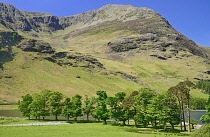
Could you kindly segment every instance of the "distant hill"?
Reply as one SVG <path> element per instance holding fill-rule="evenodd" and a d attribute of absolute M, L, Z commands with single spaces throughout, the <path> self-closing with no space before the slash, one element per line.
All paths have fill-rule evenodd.
<path fill-rule="evenodd" d="M 115 5 L 111 4 L 103 6 L 102 8 L 86 12 L 77 15 L 62 17 L 57 17 L 47 13 L 41 13 L 21 11 L 11 5 L 0 2 L 0 62 L 1 66 L 0 75 L 0 102 L 17 101 L 21 95 L 28 93 L 34 93 L 44 89 L 58 90 L 67 96 L 71 96 L 77 93 L 83 95 L 95 95 L 96 90 L 105 90 L 111 95 L 120 91 L 124 91 L 128 93 L 141 87 L 148 87 L 160 92 L 166 91 L 170 87 L 175 85 L 180 81 L 186 80 L 188 78 L 195 82 L 201 79 L 209 80 L 209 64 L 210 52 L 209 48 L 200 46 L 177 31 L 170 25 L 168 21 L 159 14 L 152 10 L 147 8 L 138 8 L 128 5 Z M 196 90 L 191 94 L 206 97 L 197 90 Z"/>

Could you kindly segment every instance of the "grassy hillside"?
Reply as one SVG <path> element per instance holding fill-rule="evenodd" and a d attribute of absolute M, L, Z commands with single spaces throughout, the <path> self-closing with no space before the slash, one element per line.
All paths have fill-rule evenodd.
<path fill-rule="evenodd" d="M 35 53 L 29 52 L 24 52 L 14 46 L 13 50 L 17 53 L 13 61 L 8 62 L 3 65 L 4 69 L 1 74 L 9 77 L 3 77 L 1 80 L 1 85 L 0 91 L 1 89 L 1 100 L 13 101 L 17 101 L 20 97 L 22 95 L 29 93 L 39 92 L 40 90 L 47 89 L 60 91 L 67 96 L 71 96 L 75 94 L 90 95 L 95 95 L 96 90 L 105 90 L 112 95 L 117 92 L 125 90 L 128 88 L 136 89 L 140 86 L 135 83 L 121 78 L 121 77 L 114 74 L 106 75 L 106 70 L 102 71 L 94 70 L 89 70 L 82 68 L 74 67 L 60 66 L 57 64 L 53 63 L 41 58 Z M 38 59 L 33 59 L 37 57 L 38 56 Z"/>
<path fill-rule="evenodd" d="M 207 65 L 200 63 L 203 59 L 195 56 L 193 56 L 183 60 L 176 60 L 176 58 L 166 61 L 161 61 L 152 57 L 148 57 L 143 55 L 136 55 L 124 61 L 115 61 L 107 59 L 97 58 L 104 65 L 105 69 L 62 66 L 44 59 L 49 54 L 39 54 L 32 52 L 25 52 L 14 46 L 13 50 L 16 54 L 13 60 L 4 64 L 4 68 L 1 72 L 2 77 L 1 80 L 0 91 L 1 102 L 6 101 L 10 102 L 19 100 L 21 95 L 38 92 L 44 89 L 48 89 L 62 92 L 66 96 L 72 96 L 76 94 L 94 96 L 97 90 L 106 90 L 109 95 L 113 95 L 117 92 L 121 91 L 130 92 L 145 86 L 154 89 L 158 92 L 166 91 L 170 87 L 176 85 L 180 81 L 182 81 L 188 78 L 192 81 L 194 77 L 200 77 L 202 74 L 204 78 L 209 76 L 202 72 L 207 69 Z M 193 96 L 207 97 L 205 95 L 196 90 L 192 92 Z"/>
<path fill-rule="evenodd" d="M 24 95 L 28 93 L 34 93 L 44 89 L 56 90 L 61 92 L 67 96 L 72 96 L 75 94 L 94 96 L 97 90 L 106 90 L 109 95 L 113 95 L 117 92 L 122 91 L 129 93 L 142 87 L 148 87 L 159 92 L 167 91 L 167 89 L 188 78 L 194 82 L 200 79 L 210 80 L 210 75 L 206 73 L 210 69 L 209 64 L 210 49 L 198 45 L 178 32 L 162 17 L 157 13 L 150 9 L 146 8 L 136 8 L 132 6 L 120 5 L 107 5 L 99 9 L 68 17 L 58 17 L 42 13 L 35 13 L 20 11 L 11 5 L 0 3 L 2 16 L 0 20 L 5 23 L 0 24 L 0 46 L 2 49 L 0 53 L 0 64 L 2 69 L 0 71 L 0 102 L 16 102 Z M 50 49 L 51 53 L 39 51 L 40 45 L 44 47 L 46 43 Z M 208 97 L 197 90 L 192 92 L 192 96 Z M 13 9 L 6 17 L 4 8 Z M 13 17 L 13 11 L 17 12 L 20 18 Z M 24 51 L 27 46 L 31 48 L 30 51 Z M 6 18 L 10 18 L 13 22 L 6 20 Z M 25 19 L 25 22 L 20 21 Z"/>

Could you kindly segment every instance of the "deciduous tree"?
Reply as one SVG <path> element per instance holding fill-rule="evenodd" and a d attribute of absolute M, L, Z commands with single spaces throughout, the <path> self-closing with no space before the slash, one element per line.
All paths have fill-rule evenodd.
<path fill-rule="evenodd" d="M 87 121 L 89 121 L 89 115 L 91 114 L 95 107 L 94 106 L 94 105 L 96 101 L 95 97 L 89 98 L 88 98 L 87 94 L 85 97 L 84 104 L 83 112 L 87 117 Z"/>
<path fill-rule="evenodd" d="M 72 105 L 71 100 L 68 96 L 66 99 L 65 97 L 65 100 L 63 104 L 62 113 L 63 116 L 67 117 L 67 121 L 69 122 L 69 119 L 72 115 Z"/>
<path fill-rule="evenodd" d="M 82 98 L 83 97 L 77 94 L 76 95 L 72 97 L 72 117 L 74 118 L 74 122 L 77 122 L 77 117 L 82 116 L 82 101 L 81 100 Z"/>
<path fill-rule="evenodd" d="M 63 94 L 57 91 L 52 91 L 49 97 L 51 112 L 51 114 L 55 116 L 55 120 L 58 120 L 58 115 L 60 115 L 62 111 L 62 102 L 61 102 L 63 98 Z"/>
<path fill-rule="evenodd" d="M 115 119 L 117 121 L 123 121 L 123 125 L 125 125 L 125 121 L 128 119 L 128 115 L 127 112 L 129 111 L 124 110 L 122 105 L 122 101 L 123 101 L 126 95 L 126 93 L 124 92 L 119 92 L 113 97 L 108 97 L 107 99 L 107 103 L 110 107 L 110 113 L 111 117 Z"/>
<path fill-rule="evenodd" d="M 22 113 L 22 115 L 28 117 L 30 121 L 31 111 L 30 104 L 32 103 L 33 99 L 31 95 L 29 94 L 24 95 L 26 96 L 22 96 L 22 100 L 19 105 L 19 108 Z"/>
<path fill-rule="evenodd" d="M 107 124 L 107 120 L 110 116 L 109 111 L 108 112 L 106 101 L 108 97 L 106 93 L 106 91 L 97 91 L 96 93 L 98 97 L 97 98 L 97 105 L 94 111 L 94 115 L 99 119 L 103 120 L 105 122 L 102 124 Z"/>

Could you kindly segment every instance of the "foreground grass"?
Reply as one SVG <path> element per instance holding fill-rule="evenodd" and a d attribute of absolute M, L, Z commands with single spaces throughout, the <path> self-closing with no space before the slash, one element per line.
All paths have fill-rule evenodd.
<path fill-rule="evenodd" d="M 49 122 L 47 121 L 42 121 L 32 120 L 28 120 L 25 118 L 11 117 L 0 117 L 0 126 L 7 125 L 23 124 L 37 123 L 40 122 Z"/>
<path fill-rule="evenodd" d="M 31 126 L 11 127 L 0 127 L 0 129 L 1 137 L 21 137 L 25 136 L 30 137 L 39 137 L 41 136 L 46 137 L 50 137 L 54 136 L 59 137 L 79 137 L 83 136 L 88 137 L 95 137 L 93 136 L 102 137 L 151 137 L 162 137 L 169 136 L 169 135 L 158 133 L 160 134 L 148 134 L 132 132 L 133 131 L 129 130 L 133 128 L 129 127 L 124 127 L 108 125 L 103 125 L 100 123 L 81 123 L 79 124 L 74 124 L 60 125 L 40 126 Z M 172 137 L 176 137 L 176 135 L 170 135 Z"/>

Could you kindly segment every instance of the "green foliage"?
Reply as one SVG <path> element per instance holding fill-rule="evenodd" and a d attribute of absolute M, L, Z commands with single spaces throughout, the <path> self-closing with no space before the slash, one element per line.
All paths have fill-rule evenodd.
<path fill-rule="evenodd" d="M 109 112 L 110 110 L 110 116 L 116 120 L 117 121 L 123 121 L 123 125 L 125 125 L 125 121 L 129 119 L 128 112 L 129 112 L 128 110 L 124 110 L 122 102 L 125 98 L 126 94 L 125 92 L 119 92 L 113 97 L 108 97 L 107 99 L 107 103 L 110 107 Z"/>
<path fill-rule="evenodd" d="M 76 123 L 77 121 L 77 117 L 82 116 L 82 101 L 81 103 L 82 96 L 81 96 L 77 94 L 76 95 L 72 97 L 72 103 L 71 101 L 72 105 L 72 109 L 71 107 L 72 111 L 72 116 L 74 119 Z"/>
<path fill-rule="evenodd" d="M 96 118 L 100 119 L 104 121 L 104 124 L 107 124 L 107 121 L 105 120 L 109 119 L 110 115 L 109 110 L 108 110 L 106 101 L 108 97 L 106 91 L 97 91 L 96 93 L 98 97 L 97 98 L 97 105 L 94 111 L 93 112 L 93 116 Z"/>
<path fill-rule="evenodd" d="M 49 110 L 50 102 L 49 97 L 52 91 L 51 91 L 47 89 L 43 90 L 42 90 L 39 95 L 38 93 L 34 94 L 32 104 L 31 102 L 30 107 L 32 111 L 31 115 L 37 118 L 40 119 L 41 116 L 44 120 L 45 117 L 50 115 L 50 108 Z"/>
<path fill-rule="evenodd" d="M 19 108 L 22 113 L 23 116 L 25 116 L 29 117 L 30 120 L 31 111 L 30 104 L 32 103 L 33 99 L 31 95 L 29 94 L 24 95 L 26 96 L 22 96 L 22 100 L 19 105 Z"/>
<path fill-rule="evenodd" d="M 210 117 L 210 95 L 209 97 L 206 104 L 207 104 L 206 107 L 207 113 Z"/>
<path fill-rule="evenodd" d="M 180 120 L 179 113 L 180 115 L 180 112 L 178 108 L 178 105 L 175 98 L 173 97 L 167 96 L 169 95 L 162 93 L 164 94 L 158 94 L 154 96 L 151 100 L 149 106 L 148 104 L 148 108 L 146 112 L 147 114 L 150 118 L 155 128 L 156 128 L 157 124 L 157 122 L 158 120 L 160 125 L 160 123 L 164 125 L 164 129 L 166 129 L 166 124 L 167 122 L 171 124 L 172 128 L 173 131 L 174 129 L 174 125 L 179 124 Z"/>
<path fill-rule="evenodd" d="M 50 97 L 50 102 L 51 114 L 55 116 L 55 120 L 58 120 L 57 116 L 61 114 L 62 110 L 62 102 L 61 102 L 63 98 L 63 94 L 57 91 L 52 91 L 52 94 L 51 92 L 49 99 Z"/>
<path fill-rule="evenodd" d="M 72 115 L 72 105 L 71 100 L 68 96 L 66 99 L 65 97 L 65 100 L 63 104 L 62 113 L 62 115 L 67 117 L 67 121 L 69 122 L 70 115 L 71 117 Z"/>
<path fill-rule="evenodd" d="M 201 122 L 205 123 L 205 122 L 209 123 L 210 121 L 210 116 L 208 115 L 202 115 L 200 119 Z"/>
<path fill-rule="evenodd" d="M 190 108 L 196 110 L 204 110 L 206 105 L 207 100 L 203 98 L 197 97 L 191 97 L 190 104 Z"/>
<path fill-rule="evenodd" d="M 84 105 L 85 105 L 83 109 L 83 113 L 87 115 L 87 121 L 89 121 L 89 116 L 93 111 L 95 107 L 92 105 L 94 105 L 96 101 L 95 97 L 90 98 L 89 99 L 87 95 L 85 95 Z"/>
<path fill-rule="evenodd" d="M 43 119 L 47 116 L 51 115 L 55 115 L 57 121 L 57 116 L 61 114 L 65 117 L 66 115 L 68 122 L 70 117 L 75 119 L 73 120 L 77 123 L 77 117 L 82 116 L 82 114 L 87 114 L 87 121 L 89 121 L 89 115 L 99 120 L 103 120 L 104 124 L 107 124 L 107 119 L 113 118 L 117 121 L 122 121 L 124 126 L 126 121 L 126 120 L 133 119 L 136 127 L 143 124 L 143 127 L 147 127 L 151 123 L 154 128 L 156 128 L 161 125 L 166 131 L 166 123 L 170 123 L 173 130 L 176 128 L 174 126 L 180 122 L 181 109 L 177 103 L 178 97 L 184 96 L 180 99 L 186 99 L 187 97 L 183 94 L 181 89 L 190 88 L 193 84 L 190 82 L 186 81 L 178 84 L 179 86 L 172 88 L 167 93 L 157 93 L 149 88 L 142 88 L 137 91 L 133 91 L 127 98 L 125 92 L 120 92 L 116 93 L 114 97 L 107 95 L 106 91 L 97 91 L 96 93 L 97 97 L 91 97 L 91 98 L 86 95 L 83 103 L 82 100 L 82 96 L 77 94 L 72 97 L 72 99 L 68 97 L 65 98 L 64 102 L 62 102 L 63 94 L 57 91 L 52 91 L 45 89 L 40 92 L 35 94 L 30 98 L 30 95 L 24 96 L 21 102 L 19 107 L 21 107 L 25 101 L 31 100 L 31 102 L 27 103 L 30 109 L 29 116 L 34 116 L 39 119 L 42 117 Z M 194 125 L 195 121 L 190 120 L 191 124 Z M 183 101 L 182 104 L 187 103 Z"/>
<path fill-rule="evenodd" d="M 56 118 L 55 118 L 57 121 L 57 117 L 60 113 L 61 115 L 62 107 L 61 101 L 63 97 L 62 93 L 61 93 L 57 91 L 51 91 L 47 89 L 44 90 L 43 89 L 40 93 L 36 93 L 32 96 L 28 94 L 24 96 L 22 96 L 23 100 L 20 103 L 19 108 L 23 115 L 24 116 L 28 116 L 30 119 L 30 116 L 33 116 L 39 119 L 40 119 L 41 116 L 44 120 L 45 117 L 51 115 L 49 114 L 55 115 Z"/>
<path fill-rule="evenodd" d="M 81 78 L 81 76 L 80 75 L 76 75 L 76 78 Z"/>
<path fill-rule="evenodd" d="M 187 106 L 188 121 L 189 121 L 188 123 L 190 124 L 190 118 L 189 120 L 190 116 L 190 93 L 191 89 L 192 89 L 196 88 L 195 84 L 187 79 L 187 80 L 183 82 L 179 82 L 176 86 L 169 88 L 167 92 L 169 96 L 176 97 L 178 101 L 179 104 L 180 116 L 181 123 L 183 120 L 184 124 L 184 130 L 186 130 L 185 120 L 184 111 L 184 106 Z M 190 132 L 190 126 L 188 126 L 188 132 Z M 181 131 L 182 129 L 182 123 L 181 125 Z"/>
<path fill-rule="evenodd" d="M 210 95 L 206 103 L 206 105 L 207 115 L 202 115 L 200 119 L 200 121 L 210 123 Z"/>
<path fill-rule="evenodd" d="M 199 80 L 196 84 L 197 88 L 202 89 L 202 92 L 206 94 L 210 95 L 210 81 L 206 81 L 201 80 L 200 82 Z"/>
<path fill-rule="evenodd" d="M 136 115 L 134 117 L 135 121 L 139 122 L 144 124 L 144 127 L 146 127 L 148 123 L 151 119 L 151 116 L 149 115 L 147 115 L 147 110 L 149 107 L 150 102 L 152 99 L 154 95 L 154 91 L 148 88 L 142 88 L 139 90 L 139 94 L 135 96 L 135 104 L 134 102 L 136 109 Z"/>
<path fill-rule="evenodd" d="M 201 129 L 199 129 L 195 130 L 191 136 L 194 137 L 209 137 L 210 135 L 210 123 L 203 125 Z"/>

